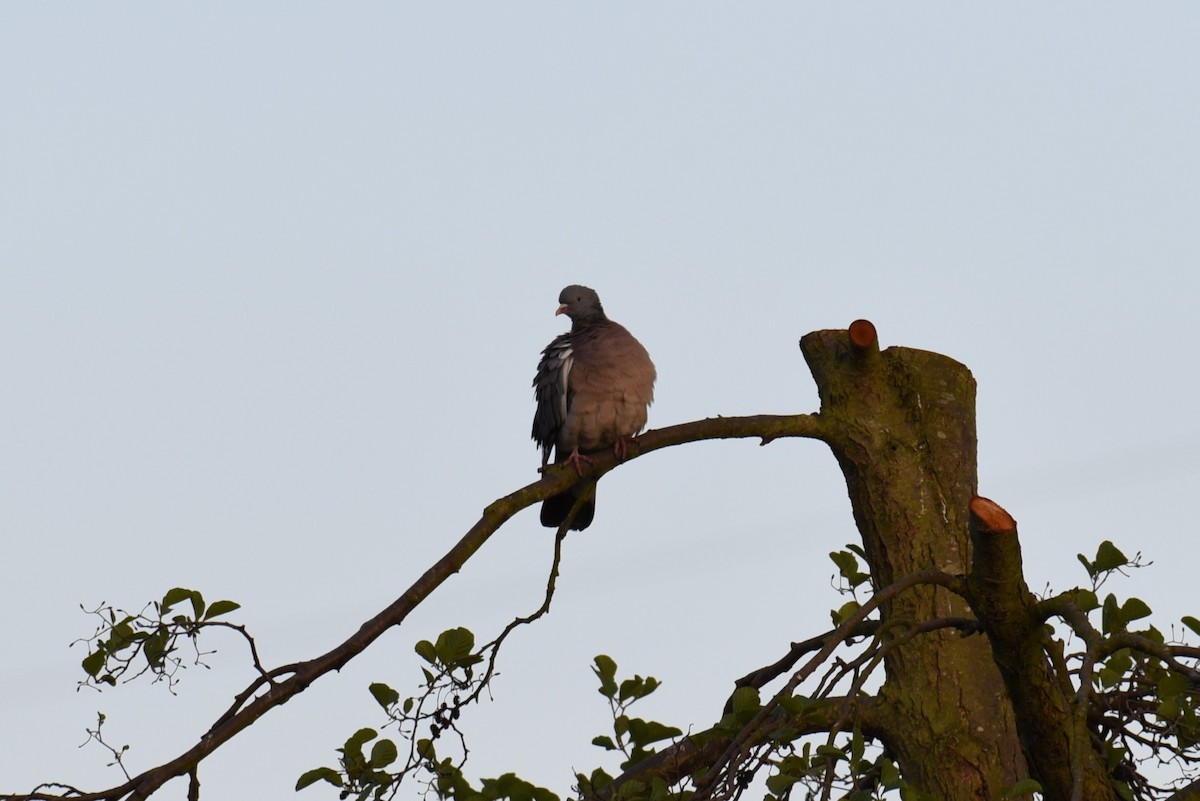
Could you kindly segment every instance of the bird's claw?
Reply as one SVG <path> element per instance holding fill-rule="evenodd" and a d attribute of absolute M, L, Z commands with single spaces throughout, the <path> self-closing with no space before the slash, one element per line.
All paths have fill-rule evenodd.
<path fill-rule="evenodd" d="M 634 438 L 620 437 L 614 441 L 613 448 L 614 456 L 618 461 L 623 462 L 628 458 L 630 444 Z"/>
<path fill-rule="evenodd" d="M 564 465 L 570 464 L 574 466 L 579 476 L 582 476 L 583 472 L 581 462 L 587 462 L 590 468 L 594 461 L 589 457 L 579 453 L 578 448 L 574 448 L 569 456 L 563 462 Z"/>

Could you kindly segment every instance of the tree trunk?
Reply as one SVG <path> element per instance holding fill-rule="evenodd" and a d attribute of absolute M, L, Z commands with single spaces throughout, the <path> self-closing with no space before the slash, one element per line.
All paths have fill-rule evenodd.
<path fill-rule="evenodd" d="M 956 575 L 967 575 L 972 563 L 969 505 L 977 490 L 975 382 L 966 366 L 936 353 L 894 347 L 880 353 L 871 324 L 861 320 L 848 331 L 815 331 L 801 339 L 801 349 L 817 383 L 830 446 L 844 474 L 875 588 L 885 587 L 901 576 L 932 568 Z M 889 651 L 885 659 L 885 681 L 877 696 L 883 742 L 909 783 L 935 798 L 956 801 L 997 799 L 1004 788 L 1028 776 L 1010 700 L 985 635 L 965 636 L 948 629 L 911 638 Z M 902 635 L 904 622 L 974 615 L 965 600 L 940 587 L 921 586 L 901 594 L 881 609 L 882 626 Z"/>

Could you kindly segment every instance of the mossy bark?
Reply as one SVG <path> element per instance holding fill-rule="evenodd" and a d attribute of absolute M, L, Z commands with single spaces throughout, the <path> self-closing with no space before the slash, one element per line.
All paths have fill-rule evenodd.
<path fill-rule="evenodd" d="M 1023 581 L 1022 559 L 1015 522 L 1005 510 L 986 498 L 975 498 L 971 504 L 972 518 L 973 568 L 968 578 L 968 597 L 996 653 L 996 664 L 1011 697 L 1030 768 L 1040 781 L 1047 799 L 1081 798 L 1090 801 L 1117 801 L 1118 796 L 1108 778 L 1105 763 L 1092 745 L 1085 717 L 1076 713 L 1046 657 L 1044 623 L 1035 613 L 1036 600 Z"/>
<path fill-rule="evenodd" d="M 845 476 L 854 515 L 876 588 L 885 587 L 901 576 L 932 568 L 961 576 L 968 572 L 972 563 L 969 506 L 977 490 L 975 382 L 967 367 L 943 355 L 905 348 L 880 349 L 873 340 L 861 347 L 844 331 L 816 331 L 801 339 L 801 348 L 818 386 L 825 436 Z M 903 640 L 888 652 L 876 711 L 887 745 L 908 782 L 938 800 L 998 799 L 1003 788 L 1028 775 L 1011 704 L 986 636 L 966 636 L 947 630 Z M 898 595 L 881 609 L 883 627 L 902 636 L 905 623 L 973 615 L 965 600 L 937 586 L 922 586 Z"/>

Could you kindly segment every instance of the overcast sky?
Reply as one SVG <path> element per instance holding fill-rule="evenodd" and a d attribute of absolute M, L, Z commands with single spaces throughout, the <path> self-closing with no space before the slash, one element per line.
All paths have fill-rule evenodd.
<path fill-rule="evenodd" d="M 133 771 L 163 762 L 190 746 L 252 677 L 244 647 L 214 635 L 213 670 L 189 670 L 174 698 L 161 685 L 75 692 L 83 650 L 66 646 L 92 629 L 79 604 L 137 608 L 177 584 L 236 601 L 270 666 L 321 654 L 390 602 L 465 532 L 488 502 L 537 478 L 530 383 L 540 349 L 565 327 L 553 314 L 561 287 L 585 282 L 650 351 L 660 372 L 652 428 L 709 416 L 816 411 L 817 396 L 796 344 L 805 332 L 871 318 L 883 343 L 940 351 L 968 364 L 979 382 L 980 489 L 1019 519 L 1030 587 L 1063 589 L 1087 580 L 1075 557 L 1107 538 L 1155 563 L 1112 589 L 1146 599 L 1160 628 L 1200 610 L 1195 593 L 1196 525 L 1188 513 L 1200 487 L 1194 318 L 1200 290 L 1200 7 L 1190 3 L 828 4 L 773 3 L 65 4 L 0 4 L 0 535 L 3 539 L 0 791 L 21 791 L 50 778 L 97 790 L 121 779 L 98 747 L 77 748 L 99 709 Z M 814 441 L 719 441 L 657 452 L 604 478 L 594 526 L 569 540 L 552 615 L 510 639 L 491 703 L 469 712 L 473 776 L 512 771 L 566 793 L 574 770 L 614 764 L 588 743 L 608 722 L 588 664 L 597 652 L 665 685 L 641 713 L 686 728 L 710 725 L 737 676 L 778 659 L 792 641 L 825 630 L 836 596 L 826 553 L 856 539 L 841 477 L 825 446 Z M 485 638 L 540 603 L 553 538 L 531 509 L 516 518 L 401 628 L 230 743 L 200 768 L 205 798 L 286 798 L 302 770 L 336 761 L 334 750 L 357 727 L 383 723 L 366 685 L 379 680 L 413 693 L 420 678 L 412 643 L 459 624 Z M 178 782 L 159 797 L 185 798 Z"/>

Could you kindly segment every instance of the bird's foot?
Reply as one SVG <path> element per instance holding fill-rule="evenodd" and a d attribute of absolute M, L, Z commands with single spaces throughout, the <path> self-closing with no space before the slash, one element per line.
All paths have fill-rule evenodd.
<path fill-rule="evenodd" d="M 615 458 L 620 462 L 625 461 L 629 455 L 629 449 L 630 443 L 636 438 L 628 437 L 619 437 L 614 441 L 613 450 Z"/>
<path fill-rule="evenodd" d="M 577 447 L 572 450 L 570 455 L 563 461 L 563 465 L 569 464 L 574 466 L 579 476 L 582 476 L 582 469 L 581 462 L 587 462 L 590 468 L 594 461 L 589 457 L 580 453 Z"/>

